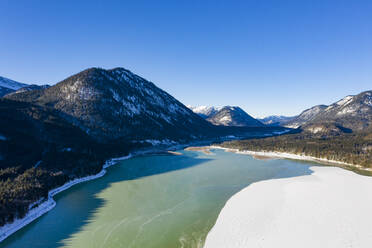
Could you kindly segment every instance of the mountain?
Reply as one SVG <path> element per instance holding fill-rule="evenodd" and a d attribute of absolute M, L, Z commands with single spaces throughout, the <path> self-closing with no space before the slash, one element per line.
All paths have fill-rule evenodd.
<path fill-rule="evenodd" d="M 27 86 L 27 84 L 25 84 L 3 77 L 0 76 L 0 97 L 1 97 L 7 94 L 15 91 L 23 87 Z"/>
<path fill-rule="evenodd" d="M 225 106 L 216 113 L 207 119 L 210 122 L 215 125 L 230 126 L 261 127 L 265 126 L 264 124 L 249 115 L 239 107 L 235 106 Z"/>
<path fill-rule="evenodd" d="M 294 116 L 291 117 L 279 115 L 271 115 L 273 116 L 268 116 L 264 118 L 258 119 L 261 122 L 266 125 L 273 126 L 279 126 L 283 125 L 288 122 L 295 118 Z"/>
<path fill-rule="evenodd" d="M 330 105 L 325 109 L 318 114 L 311 123 L 333 122 L 340 126 L 344 128 L 350 129 L 354 131 L 361 131 L 366 129 L 372 125 L 372 91 L 366 91 L 356 95 L 350 95 Z"/>
<path fill-rule="evenodd" d="M 356 95 L 350 95 L 328 106 L 324 105 L 319 105 L 304 111 L 297 117 L 285 124 L 286 127 L 296 128 L 301 126 L 302 129 L 315 133 L 330 132 L 335 133 L 357 131 L 362 131 L 367 129 L 372 126 L 372 91 L 366 91 Z"/>
<path fill-rule="evenodd" d="M 211 106 L 198 106 L 196 107 L 189 105 L 186 106 L 192 110 L 192 111 L 200 116 L 205 119 L 206 119 L 212 116 L 218 112 L 221 108 L 219 108 Z"/>
<path fill-rule="evenodd" d="M 117 68 L 109 70 L 98 68 L 90 68 L 68 78 L 55 85 L 45 89 L 22 92 L 6 96 L 6 98 L 19 101 L 25 101 L 36 105 L 49 107 L 58 110 L 66 120 L 83 130 L 89 135 L 100 142 L 121 142 L 125 140 L 142 143 L 147 142 L 151 143 L 156 142 L 171 143 L 175 141 L 182 141 L 209 136 L 213 130 L 213 126 L 167 93 L 145 79 L 123 68 Z"/>
<path fill-rule="evenodd" d="M 327 108 L 327 105 L 318 105 L 311 108 L 305 110 L 299 115 L 295 117 L 288 122 L 283 125 L 290 128 L 297 128 L 304 124 L 309 122 L 315 118 L 318 114 Z"/>

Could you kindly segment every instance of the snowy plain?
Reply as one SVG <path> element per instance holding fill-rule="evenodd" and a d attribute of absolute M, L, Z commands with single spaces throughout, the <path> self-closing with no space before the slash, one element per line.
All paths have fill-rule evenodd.
<path fill-rule="evenodd" d="M 310 175 L 290 178 L 268 180 L 255 183 L 247 187 L 230 198 L 220 213 L 215 225 L 209 233 L 206 240 L 204 248 L 230 248 L 263 247 L 267 248 L 276 247 L 295 248 L 320 247 L 343 248 L 349 247 L 368 248 L 372 245 L 372 232 L 371 228 L 372 218 L 370 212 L 372 208 L 372 178 L 359 175 L 343 169 L 334 167 L 309 167 L 314 172 Z"/>

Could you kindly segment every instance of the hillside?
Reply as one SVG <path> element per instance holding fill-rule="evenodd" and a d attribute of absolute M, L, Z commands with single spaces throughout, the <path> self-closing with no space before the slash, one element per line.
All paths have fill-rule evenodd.
<path fill-rule="evenodd" d="M 104 159 L 115 151 L 110 148 L 99 145 L 91 138 L 78 128 L 71 125 L 61 117 L 56 110 L 23 102 L 17 102 L 5 99 L 0 99 L 0 205 L 0 226 L 7 222 L 11 222 L 16 217 L 22 217 L 28 210 L 29 204 L 47 196 L 47 192 L 51 189 L 61 185 L 73 178 L 96 173 L 101 170 Z M 127 152 L 123 147 L 121 152 Z"/>

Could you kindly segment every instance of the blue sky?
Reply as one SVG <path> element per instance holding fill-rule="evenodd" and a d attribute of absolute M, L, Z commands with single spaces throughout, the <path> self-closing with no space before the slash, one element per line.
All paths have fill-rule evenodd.
<path fill-rule="evenodd" d="M 89 67 L 101 67 L 105 68 L 124 67 L 155 83 L 185 104 L 198 105 L 238 105 L 255 117 L 273 114 L 294 115 L 315 104 L 329 104 L 349 94 L 355 94 L 372 88 L 372 1 L 278 1 L 130 1 L 0 1 L 0 75 L 22 82 L 38 84 L 54 84 L 69 76 Z"/>

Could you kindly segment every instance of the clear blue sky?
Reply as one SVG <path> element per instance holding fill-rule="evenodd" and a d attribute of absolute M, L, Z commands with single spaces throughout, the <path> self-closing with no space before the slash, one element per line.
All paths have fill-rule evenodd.
<path fill-rule="evenodd" d="M 238 105 L 254 116 L 263 116 L 273 114 L 293 115 L 316 104 L 328 104 L 350 94 L 372 89 L 372 1 L 315 1 L 298 0 L 292 1 L 267 0 L 261 1 L 55 1 L 26 1 L 0 0 L 0 75 L 22 82 L 38 84 L 53 84 L 88 67 L 101 67 L 105 68 L 124 67 L 155 83 L 185 104 L 200 105 Z"/>

